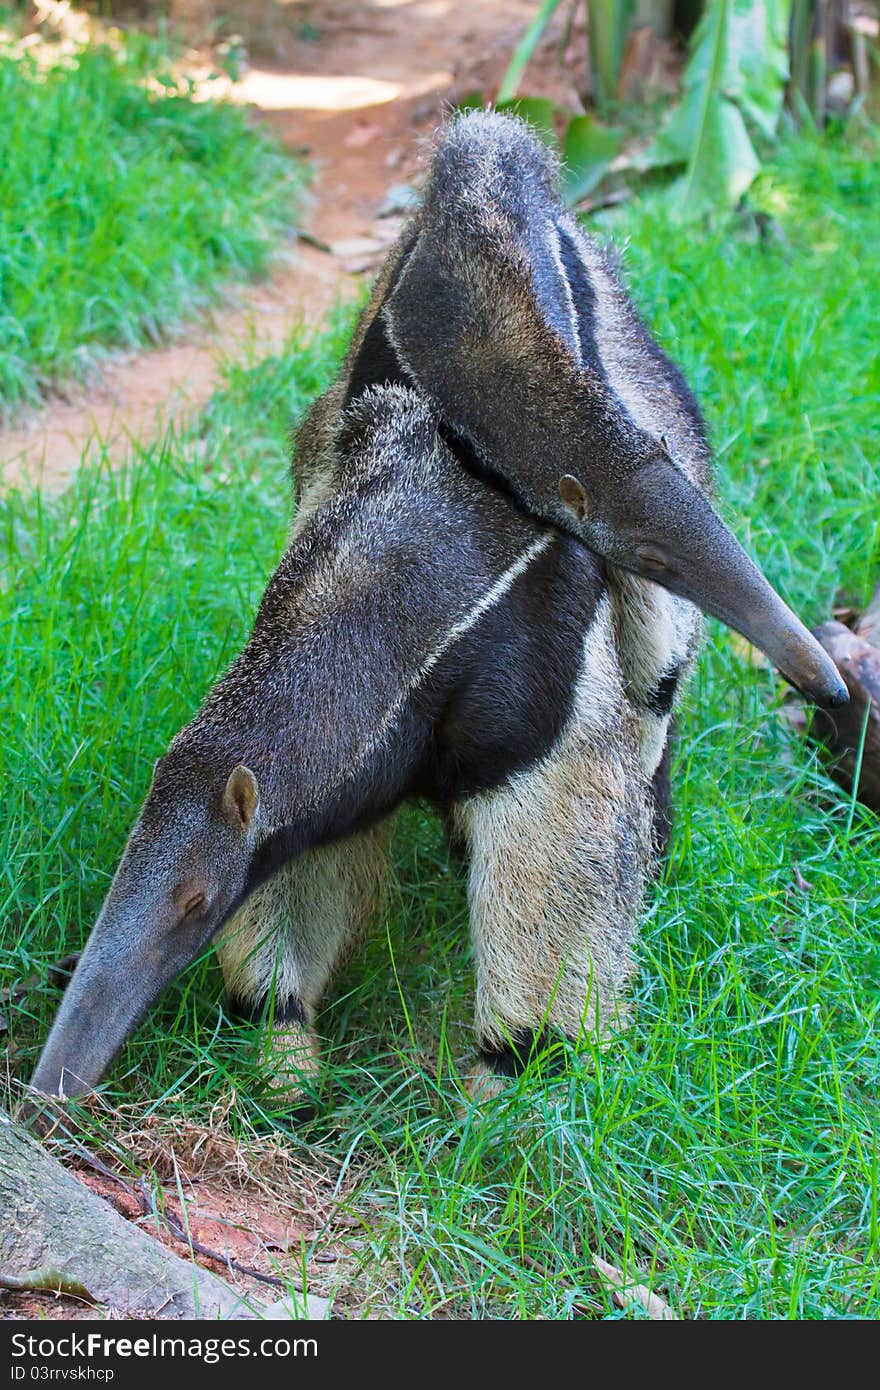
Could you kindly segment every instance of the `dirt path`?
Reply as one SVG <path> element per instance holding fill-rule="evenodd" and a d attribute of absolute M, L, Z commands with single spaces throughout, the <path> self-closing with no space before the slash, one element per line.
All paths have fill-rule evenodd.
<path fill-rule="evenodd" d="M 395 231 L 394 218 L 377 219 L 390 185 L 405 183 L 417 168 L 420 139 L 436 125 L 445 107 L 473 89 L 492 94 L 516 39 L 533 12 L 532 0 L 349 0 L 279 9 L 274 0 L 260 0 L 262 16 L 284 26 L 285 61 L 262 66 L 256 58 L 233 99 L 253 103 L 291 149 L 307 149 L 315 167 L 311 205 L 304 220 L 308 232 L 325 243 L 343 244 L 338 255 L 329 255 L 301 242 L 267 282 L 229 288 L 227 304 L 193 324 L 165 349 L 116 356 L 107 364 L 101 384 L 51 403 L 17 428 L 0 432 L 0 472 L 6 482 L 37 481 L 55 489 L 64 485 L 88 448 L 104 448 L 112 460 L 121 458 L 132 440 L 151 438 L 170 420 L 183 421 L 204 405 L 215 387 L 219 363 L 226 358 L 259 357 L 278 348 L 298 320 L 317 324 L 332 305 L 351 291 L 370 254 L 351 244 L 352 239 L 390 240 Z M 253 32 L 254 0 L 241 15 L 244 32 Z"/>

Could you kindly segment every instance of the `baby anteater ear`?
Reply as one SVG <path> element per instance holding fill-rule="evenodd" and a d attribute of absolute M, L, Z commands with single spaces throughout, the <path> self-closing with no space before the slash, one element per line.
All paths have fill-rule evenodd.
<path fill-rule="evenodd" d="M 560 499 L 569 510 L 577 521 L 582 522 L 586 520 L 589 510 L 586 490 L 580 482 L 573 476 L 565 473 L 560 480 L 559 487 Z"/>
<path fill-rule="evenodd" d="M 221 798 L 221 812 L 228 823 L 235 829 L 244 831 L 248 829 L 259 806 L 259 790 L 257 780 L 253 772 L 243 764 L 238 764 L 230 774 Z"/>

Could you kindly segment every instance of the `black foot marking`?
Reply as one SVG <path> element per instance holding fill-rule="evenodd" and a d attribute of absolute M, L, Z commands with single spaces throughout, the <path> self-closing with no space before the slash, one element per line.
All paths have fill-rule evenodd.
<path fill-rule="evenodd" d="M 300 1102 L 295 1101 L 288 1105 L 274 1104 L 271 1099 L 267 1101 L 264 1097 L 261 1102 L 264 1109 L 253 1116 L 253 1123 L 259 1133 L 272 1134 L 293 1132 L 319 1118 L 319 1108 L 317 1104 L 307 1100 Z"/>
<path fill-rule="evenodd" d="M 305 1100 L 293 1104 L 289 1107 L 285 1107 L 279 1112 L 288 1123 L 295 1127 L 303 1126 L 313 1121 L 317 1117 L 318 1108 L 316 1103 Z"/>
<path fill-rule="evenodd" d="M 286 1000 L 275 998 L 271 1014 L 274 1026 L 295 1025 L 304 1025 L 307 1021 L 304 1008 L 298 996 L 292 996 Z M 269 1002 L 265 997 L 255 1000 L 245 1000 L 236 995 L 230 995 L 228 1001 L 229 1009 L 232 1014 L 248 1022 L 255 1023 L 263 1021 L 269 1014 Z"/>
<path fill-rule="evenodd" d="M 537 1033 L 530 1029 L 521 1029 L 511 1034 L 510 1040 L 500 1047 L 483 1045 L 480 1050 L 480 1058 L 496 1075 L 515 1078 L 521 1075 L 532 1060 L 551 1046 L 552 1038 L 546 1028 Z M 564 1056 L 559 1052 L 547 1060 L 547 1072 L 557 1075 L 564 1071 Z"/>

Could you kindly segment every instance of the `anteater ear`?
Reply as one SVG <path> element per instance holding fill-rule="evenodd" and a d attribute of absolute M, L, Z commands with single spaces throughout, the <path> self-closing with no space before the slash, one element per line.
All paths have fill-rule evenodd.
<path fill-rule="evenodd" d="M 221 799 L 221 810 L 224 817 L 233 828 L 244 831 L 248 829 L 259 805 L 259 790 L 257 781 L 253 772 L 243 764 L 239 764 L 230 774 Z"/>
<path fill-rule="evenodd" d="M 572 475 L 566 474 L 560 479 L 559 486 L 560 499 L 578 521 L 582 522 L 587 519 L 589 509 L 586 491 L 582 484 Z"/>

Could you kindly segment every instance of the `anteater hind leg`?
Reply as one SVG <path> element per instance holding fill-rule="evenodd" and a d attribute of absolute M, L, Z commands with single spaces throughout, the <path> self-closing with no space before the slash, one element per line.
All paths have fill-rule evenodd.
<path fill-rule="evenodd" d="M 480 1055 L 471 1087 L 474 1094 L 498 1090 L 500 1079 L 521 1072 L 535 1044 L 557 1030 L 575 1042 L 587 1035 L 601 1036 L 625 1014 L 625 987 L 633 966 L 631 951 L 645 883 L 652 865 L 653 794 L 639 759 L 638 732 L 622 694 L 616 661 L 600 615 L 590 638 L 571 720 L 549 755 L 533 768 L 513 776 L 506 784 L 458 805 L 456 821 L 467 840 L 471 860 L 469 894 L 477 979 L 476 1024 Z"/>
<path fill-rule="evenodd" d="M 247 1017 L 265 1020 L 267 1057 L 272 1097 L 278 1105 L 296 1105 L 304 1085 L 318 1070 L 318 1044 L 312 1028 L 314 1012 L 335 969 L 384 904 L 389 872 L 390 822 L 386 822 L 332 846 L 308 852 L 285 867 L 256 891 L 226 927 L 216 943 L 232 1008 Z"/>

